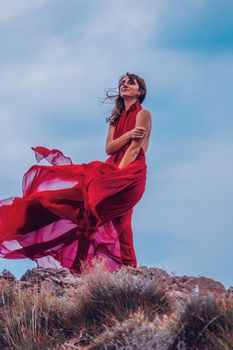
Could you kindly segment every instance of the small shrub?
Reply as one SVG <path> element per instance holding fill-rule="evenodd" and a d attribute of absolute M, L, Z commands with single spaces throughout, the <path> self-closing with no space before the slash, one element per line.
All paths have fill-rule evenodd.
<path fill-rule="evenodd" d="M 151 279 L 139 276 L 129 275 L 126 269 L 122 268 L 114 273 L 110 273 L 102 270 L 99 272 L 97 268 L 85 275 L 82 291 L 82 295 L 79 312 L 83 322 L 82 326 L 93 331 L 97 334 L 103 330 L 103 324 L 113 325 L 116 320 L 121 322 L 129 317 L 130 313 L 141 311 L 142 309 L 149 321 L 154 320 L 157 315 L 161 315 L 170 311 L 170 303 L 163 290 L 156 285 Z"/>
<path fill-rule="evenodd" d="M 129 322 L 129 329 L 133 323 L 133 315 L 139 313 L 144 315 L 147 323 L 153 325 L 153 321 L 159 319 L 165 313 L 170 312 L 170 303 L 163 290 L 158 287 L 148 276 L 136 276 L 128 273 L 127 268 L 123 268 L 113 273 L 107 272 L 104 268 L 103 264 L 97 262 L 92 270 L 88 269 L 83 271 L 83 282 L 82 287 L 76 292 L 77 300 L 77 304 L 76 314 L 68 315 L 73 321 L 76 326 L 77 335 L 66 342 L 59 349 L 78 349 L 91 343 L 97 337 L 107 330 L 115 332 L 116 325 L 121 326 L 125 322 Z M 134 329 L 140 333 L 139 325 Z"/>
<path fill-rule="evenodd" d="M 180 328 L 176 340 L 170 350 L 177 350 L 178 344 L 185 343 L 185 349 L 196 350 L 226 350 L 233 349 L 233 302 L 225 302 L 217 301 L 213 298 L 207 297 L 198 299 L 187 305 L 186 309 L 180 320 Z"/>
<path fill-rule="evenodd" d="M 128 319 L 122 322 L 118 322 L 111 328 L 106 327 L 106 329 L 100 336 L 93 340 L 92 345 L 88 348 L 91 350 L 121 350 L 125 349 L 146 350 L 151 350 L 155 349 L 160 350 L 167 350 L 173 339 L 174 332 L 171 325 L 165 328 L 161 327 L 161 323 L 159 319 L 154 319 L 153 322 L 150 322 L 143 312 L 138 312 L 130 315 Z"/>

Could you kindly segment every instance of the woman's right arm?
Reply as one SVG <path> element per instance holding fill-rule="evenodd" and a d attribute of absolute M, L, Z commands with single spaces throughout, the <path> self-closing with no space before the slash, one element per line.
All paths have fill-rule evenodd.
<path fill-rule="evenodd" d="M 106 144 L 105 149 L 107 154 L 110 155 L 116 152 L 124 145 L 131 140 L 131 137 L 129 133 L 128 132 L 113 140 L 113 137 L 115 126 L 111 125 L 109 125 L 109 129 L 106 141 Z"/>
<path fill-rule="evenodd" d="M 113 137 L 115 126 L 111 125 L 109 125 L 109 129 L 106 141 L 106 144 L 105 149 L 107 154 L 110 155 L 118 151 L 120 148 L 133 139 L 138 139 L 144 136 L 146 132 L 146 129 L 142 127 L 138 127 L 131 130 L 123 134 L 119 137 L 113 140 Z"/>

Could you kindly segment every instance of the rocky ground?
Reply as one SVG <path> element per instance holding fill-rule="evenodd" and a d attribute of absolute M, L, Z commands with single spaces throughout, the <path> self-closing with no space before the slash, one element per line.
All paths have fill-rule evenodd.
<path fill-rule="evenodd" d="M 1 349 L 21 349 L 25 350 L 50 349 L 90 349 L 94 350 L 135 349 L 158 349 L 162 350 L 185 349 L 228 350 L 233 349 L 233 288 L 225 289 L 221 283 L 205 277 L 180 276 L 170 275 L 164 270 L 157 268 L 140 267 L 136 269 L 125 267 L 111 274 L 105 270 L 103 264 L 99 263 L 91 270 L 84 270 L 82 275 L 74 275 L 67 269 L 48 269 L 36 268 L 28 271 L 18 280 L 8 271 L 4 270 L 0 275 L 0 288 L 1 292 L 0 311 L 0 337 Z"/>

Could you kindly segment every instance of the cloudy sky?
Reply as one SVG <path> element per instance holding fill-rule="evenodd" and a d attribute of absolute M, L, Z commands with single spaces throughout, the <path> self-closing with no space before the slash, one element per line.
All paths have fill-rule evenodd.
<path fill-rule="evenodd" d="M 141 202 L 135 207 L 133 223 L 136 250 L 139 265 L 159 266 L 177 274 L 202 275 L 219 280 L 227 286 L 233 285 L 233 257 L 232 250 L 233 242 L 232 187 L 233 169 L 232 159 L 233 141 L 232 135 L 233 117 L 232 87 L 233 77 L 233 0 L 120 0 L 116 1 L 70 0 L 0 0 L 0 153 L 0 199 L 21 195 L 21 183 L 23 174 L 35 161 L 31 146 L 41 145 L 51 148 L 59 148 L 76 163 L 86 163 L 95 159 L 103 160 L 107 158 L 104 148 L 107 131 L 105 117 L 111 109 L 111 105 L 101 105 L 99 99 L 104 96 L 105 88 L 115 87 L 119 77 L 127 71 L 139 74 L 147 81 L 148 94 L 143 106 L 151 111 L 153 118 L 153 131 L 147 156 L 148 168 L 147 190 Z M 27 260 L 0 260 L 0 270 L 7 268 L 18 276 L 35 264 Z"/>

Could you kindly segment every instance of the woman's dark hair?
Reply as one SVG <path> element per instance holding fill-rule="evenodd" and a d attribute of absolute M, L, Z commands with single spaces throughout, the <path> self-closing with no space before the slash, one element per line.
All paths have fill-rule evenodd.
<path fill-rule="evenodd" d="M 106 97 L 104 98 L 104 102 L 107 100 L 114 101 L 115 105 L 110 115 L 106 118 L 106 122 L 109 122 L 110 125 L 115 125 L 120 116 L 124 109 L 124 100 L 120 95 L 120 88 L 122 80 L 127 76 L 131 82 L 135 82 L 133 81 L 136 80 L 139 86 L 139 90 L 140 94 L 138 97 L 138 100 L 141 104 L 144 100 L 146 95 L 147 90 L 145 82 L 142 78 L 135 74 L 132 74 L 127 72 L 126 74 L 120 77 L 118 84 L 118 91 L 115 90 L 117 89 L 107 89 L 106 92 Z"/>

